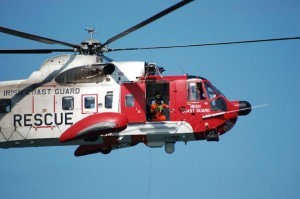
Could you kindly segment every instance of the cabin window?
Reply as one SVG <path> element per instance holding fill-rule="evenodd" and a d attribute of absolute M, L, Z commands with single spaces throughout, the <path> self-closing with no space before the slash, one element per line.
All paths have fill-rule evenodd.
<path fill-rule="evenodd" d="M 11 100 L 9 99 L 0 99 L 0 113 L 7 113 L 11 111 Z"/>
<path fill-rule="evenodd" d="M 74 97 L 70 96 L 65 96 L 67 97 L 63 97 L 62 100 L 62 109 L 65 110 L 73 110 L 74 108 Z"/>
<path fill-rule="evenodd" d="M 95 107 L 95 97 L 91 96 L 87 97 L 85 97 L 84 100 L 84 105 L 85 109 L 94 109 Z"/>
<path fill-rule="evenodd" d="M 111 109 L 112 108 L 113 100 L 113 92 L 107 92 L 106 96 L 105 97 L 105 108 L 107 109 Z"/>
<path fill-rule="evenodd" d="M 128 107 L 134 107 L 134 96 L 130 94 L 129 94 L 125 96 L 125 106 Z"/>

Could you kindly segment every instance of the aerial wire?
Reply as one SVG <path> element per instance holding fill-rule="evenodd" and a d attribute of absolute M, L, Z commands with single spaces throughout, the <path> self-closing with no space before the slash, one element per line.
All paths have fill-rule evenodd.
<path fill-rule="evenodd" d="M 148 193 L 149 199 L 151 198 L 151 176 L 152 164 L 151 149 L 149 146 L 149 172 L 148 187 Z"/>

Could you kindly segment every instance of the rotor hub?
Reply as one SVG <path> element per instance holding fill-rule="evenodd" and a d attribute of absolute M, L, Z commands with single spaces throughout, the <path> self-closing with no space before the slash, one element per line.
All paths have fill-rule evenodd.
<path fill-rule="evenodd" d="M 81 42 L 80 49 L 81 47 L 80 53 L 83 54 L 87 54 L 89 55 L 100 54 L 98 53 L 102 54 L 103 52 L 104 51 L 100 48 L 101 44 L 98 40 L 94 39 L 93 36 L 96 31 L 95 32 L 95 28 L 86 28 L 85 30 L 90 34 L 90 38 L 86 40 Z"/>

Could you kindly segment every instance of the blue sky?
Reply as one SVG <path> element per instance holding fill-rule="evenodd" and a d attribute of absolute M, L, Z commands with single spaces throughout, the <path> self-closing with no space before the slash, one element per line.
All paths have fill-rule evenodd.
<path fill-rule="evenodd" d="M 131 148 L 115 151 L 108 155 L 99 154 L 76 158 L 72 155 L 76 146 L 62 147 L 50 147 L 0 150 L 1 169 L 0 174 L 0 182 L 1 198 L 57 198 L 172 198 L 176 199 L 187 198 L 236 198 L 270 198 L 275 199 L 300 197 L 300 147 L 299 106 L 300 64 L 300 40 L 291 41 L 222 46 L 144 51 L 116 52 L 106 55 L 116 60 L 125 61 L 137 60 L 157 63 L 166 69 L 165 75 L 186 73 L 206 77 L 230 99 L 247 100 L 253 105 L 271 104 L 267 107 L 253 110 L 249 116 L 239 118 L 237 125 L 228 133 L 222 136 L 219 143 L 208 143 L 204 141 L 184 143 L 177 143 L 175 153 L 171 155 L 166 154 L 163 148 L 151 149 L 141 144 Z M 300 36 L 300 0 L 259 0 L 247 1 L 235 0 L 221 1 L 197 0 L 188 5 L 111 44 L 110 48 L 129 47 L 140 47 L 189 44 Z M 0 8 L 1 26 L 71 43 L 79 43 L 89 37 L 83 28 L 94 27 L 98 30 L 94 37 L 102 42 L 179 1 L 153 1 L 131 0 L 126 2 L 114 0 L 92 1 L 76 0 L 46 1 L 32 0 L 26 1 L 2 0 Z M 25 79 L 34 71 L 39 69 L 40 63 L 53 55 L 0 55 L 0 80 Z M 48 45 L 7 35 L 0 33 L 1 49 L 44 48 L 61 47 Z"/>

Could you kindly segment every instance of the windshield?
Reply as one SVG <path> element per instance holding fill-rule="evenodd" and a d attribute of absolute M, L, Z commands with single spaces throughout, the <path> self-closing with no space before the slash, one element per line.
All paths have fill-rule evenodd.
<path fill-rule="evenodd" d="M 209 85 L 206 81 L 205 83 L 204 86 L 205 84 L 205 89 L 207 93 L 208 98 L 211 99 L 212 99 L 218 95 L 218 93 L 214 91 L 214 90 L 211 85 Z"/>
<path fill-rule="evenodd" d="M 212 110 L 217 111 L 227 111 L 227 106 L 225 101 L 224 98 L 223 94 L 217 89 L 207 82 L 205 82 L 204 85 L 205 89 L 207 93 L 207 95 L 210 101 L 210 105 Z"/>
<path fill-rule="evenodd" d="M 215 87 L 207 82 L 205 82 L 204 85 L 207 92 L 207 94 L 209 98 L 210 99 L 211 99 L 219 95 L 220 95 L 224 96 L 221 91 L 220 91 Z"/>

